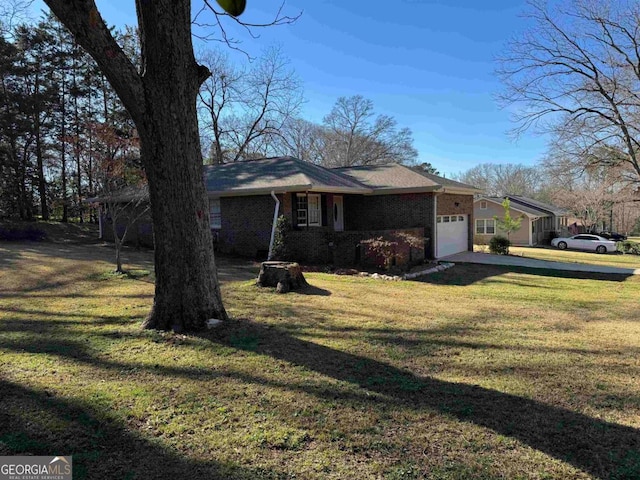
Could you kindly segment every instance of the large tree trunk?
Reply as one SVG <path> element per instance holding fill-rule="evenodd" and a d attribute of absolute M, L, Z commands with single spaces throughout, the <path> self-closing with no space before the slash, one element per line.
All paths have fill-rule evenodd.
<path fill-rule="evenodd" d="M 202 329 L 209 318 L 227 319 L 219 291 L 209 220 L 209 209 L 202 174 L 202 162 L 195 120 L 195 95 L 192 104 L 187 108 L 177 102 L 165 101 L 163 111 L 158 114 L 162 117 L 149 128 L 150 132 L 141 137 L 143 159 L 149 183 L 151 210 L 154 228 L 156 291 L 153 308 L 144 326 L 150 328 L 180 331 Z M 154 87 L 157 91 L 148 91 L 148 95 L 166 99 L 173 98 L 176 92 L 166 92 L 175 89 L 176 81 Z"/>
<path fill-rule="evenodd" d="M 173 0 L 136 1 L 142 50 L 143 73 L 139 74 L 114 39 L 99 15 L 93 0 L 44 0 L 96 61 L 134 120 L 140 136 L 142 161 L 147 175 L 154 231 L 156 283 L 154 305 L 144 325 L 149 328 L 179 331 L 202 329 L 209 318 L 227 319 L 218 284 L 209 221 L 209 209 L 203 180 L 202 163 L 196 113 L 196 98 L 200 84 L 208 77 L 208 70 L 197 65 L 194 57 L 191 36 L 191 1 Z"/>
<path fill-rule="evenodd" d="M 138 3 L 139 12 L 145 20 L 143 50 L 145 61 L 144 87 L 147 113 L 140 131 L 142 158 L 149 184 L 151 210 L 154 228 L 156 291 L 153 308 L 145 323 L 145 327 L 178 331 L 202 329 L 209 318 L 226 320 L 227 316 L 221 300 L 214 257 L 209 218 L 209 208 L 203 178 L 203 165 L 197 121 L 196 99 L 203 74 L 194 59 L 191 41 L 189 2 L 177 2 L 168 7 L 173 13 L 163 12 L 144 3 Z M 175 28 L 175 21 L 184 23 L 183 28 Z M 163 52 L 157 56 L 149 53 Z"/>

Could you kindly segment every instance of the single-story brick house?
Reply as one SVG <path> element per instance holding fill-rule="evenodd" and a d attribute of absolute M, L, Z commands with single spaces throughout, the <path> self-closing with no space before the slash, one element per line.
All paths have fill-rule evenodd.
<path fill-rule="evenodd" d="M 474 202 L 474 231 L 476 242 L 487 243 L 495 234 L 505 235 L 497 228 L 494 217 L 503 218 L 504 214 L 503 202 L 507 197 L 510 201 L 510 213 L 512 218 L 521 217 L 522 221 L 520 229 L 510 234 L 510 239 L 513 245 L 532 246 L 549 242 L 554 235 L 564 235 L 568 234 L 567 223 L 567 212 L 558 207 L 525 197 L 513 195 L 507 195 L 503 197 L 497 197 L 479 196 Z"/>
<path fill-rule="evenodd" d="M 276 157 L 204 167 L 204 179 L 210 201 L 210 221 L 216 247 L 221 252 L 266 259 L 276 216 L 285 215 L 292 227 L 288 241 L 293 259 L 301 262 L 351 265 L 364 261 L 361 241 L 378 237 L 395 240 L 405 261 L 419 261 L 425 258 L 437 258 L 473 248 L 473 197 L 479 191 L 474 187 L 437 176 L 419 172 L 398 164 L 329 169 L 291 157 Z M 404 234 L 423 239 L 419 249 L 401 240 Z M 131 231 L 149 231 L 149 227 L 141 225 Z M 105 228 L 103 234 L 108 239 L 110 229 Z M 130 240 L 136 241 L 135 232 Z"/>

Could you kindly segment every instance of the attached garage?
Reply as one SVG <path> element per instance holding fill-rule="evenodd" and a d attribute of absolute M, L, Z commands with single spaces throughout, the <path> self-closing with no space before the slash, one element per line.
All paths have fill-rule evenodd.
<path fill-rule="evenodd" d="M 436 236 L 437 240 L 436 249 L 436 259 L 468 250 L 468 214 L 455 214 L 453 215 L 438 215 L 436 218 Z"/>

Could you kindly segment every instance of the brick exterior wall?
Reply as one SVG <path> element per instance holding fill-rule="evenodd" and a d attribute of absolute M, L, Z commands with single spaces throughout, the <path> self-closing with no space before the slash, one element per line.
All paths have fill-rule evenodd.
<path fill-rule="evenodd" d="M 348 195 L 344 197 L 345 231 L 356 230 L 385 230 L 422 228 L 424 231 L 426 258 L 433 258 L 433 226 L 435 222 L 433 213 L 434 209 L 434 195 L 430 193 L 385 195 L 362 196 Z"/>
<path fill-rule="evenodd" d="M 399 228 L 430 227 L 433 223 L 433 193 L 421 193 L 419 194 L 385 195 L 359 196 L 349 195 L 344 197 L 345 225 L 345 230 L 389 230 Z"/>
<path fill-rule="evenodd" d="M 358 247 L 362 240 L 379 237 L 398 242 L 398 262 L 416 262 L 433 257 L 434 194 L 430 193 L 415 194 L 361 196 L 355 195 L 343 195 L 344 211 L 344 232 L 334 232 L 333 216 L 334 194 L 322 194 L 325 226 L 295 227 L 290 234 L 292 259 L 308 263 L 331 264 L 343 266 L 354 265 L 358 259 L 363 264 L 379 262 L 363 247 Z M 219 252 L 254 258 L 266 257 L 269 246 L 275 202 L 270 195 L 240 197 L 224 197 L 220 199 L 221 229 L 213 229 L 215 246 Z M 456 195 L 444 194 L 438 196 L 438 214 L 467 214 L 469 218 L 469 246 L 473 246 L 473 197 L 469 195 Z M 149 220 L 143 220 L 129 230 L 128 243 L 153 246 L 153 235 Z M 295 193 L 277 195 L 280 201 L 279 215 L 284 215 L 294 224 Z M 399 231 L 425 239 L 422 248 L 410 248 L 406 242 L 393 234 Z M 113 240 L 109 222 L 104 222 L 105 240 Z"/>
<path fill-rule="evenodd" d="M 474 225 L 474 195 L 441 194 L 437 198 L 437 215 L 451 215 L 455 214 L 462 215 L 467 215 L 468 243 L 468 247 L 469 251 L 473 251 Z"/>
<path fill-rule="evenodd" d="M 262 195 L 258 196 L 234 197 L 221 198 L 220 206 L 221 214 L 221 229 L 212 230 L 217 237 L 216 242 L 217 249 L 222 252 L 247 257 L 265 257 L 269 247 L 275 203 L 271 195 Z M 279 199 L 281 203 L 280 212 L 283 212 L 283 199 L 280 194 Z"/>

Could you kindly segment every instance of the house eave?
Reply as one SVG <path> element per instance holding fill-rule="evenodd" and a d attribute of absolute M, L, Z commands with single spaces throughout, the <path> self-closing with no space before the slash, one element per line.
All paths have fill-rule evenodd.
<path fill-rule="evenodd" d="M 482 192 L 482 190 L 471 188 L 449 187 L 442 187 L 437 190 L 440 193 L 453 194 L 470 195 L 474 195 Z"/>
<path fill-rule="evenodd" d="M 358 194 L 367 194 L 372 191 L 369 189 L 364 189 L 349 187 L 340 187 L 318 186 L 310 184 L 304 184 L 300 185 L 293 185 L 287 186 L 251 188 L 233 190 L 211 191 L 207 192 L 208 197 L 218 198 L 221 197 L 236 197 L 247 196 L 270 195 L 272 191 L 276 194 L 308 192 L 319 193 Z"/>
<path fill-rule="evenodd" d="M 370 190 L 370 195 L 374 196 L 379 195 L 404 194 L 425 193 L 431 193 L 436 191 L 440 186 L 433 186 L 431 187 L 419 187 L 397 188 L 374 188 Z"/>

